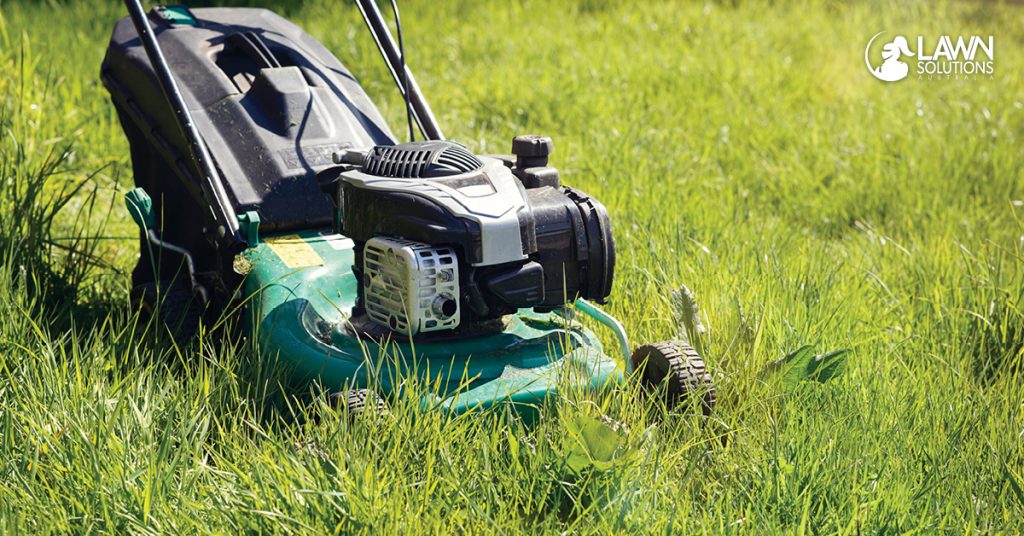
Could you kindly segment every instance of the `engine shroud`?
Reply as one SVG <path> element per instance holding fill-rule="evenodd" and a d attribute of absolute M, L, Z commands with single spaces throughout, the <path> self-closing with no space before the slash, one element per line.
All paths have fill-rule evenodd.
<path fill-rule="evenodd" d="M 538 162 L 521 158 L 518 165 L 510 158 L 477 156 L 455 142 L 431 141 L 377 147 L 351 160 L 359 162 L 358 167 L 339 167 L 321 174 L 322 183 L 335 185 L 335 201 L 342 214 L 340 232 L 356 241 L 356 276 L 364 278 L 367 268 L 365 244 L 379 236 L 453 249 L 459 262 L 458 305 L 462 322 L 494 319 L 522 308 L 554 309 L 578 297 L 602 301 L 610 294 L 614 265 L 614 248 L 609 217 L 604 206 L 586 194 L 558 183 L 556 170 L 541 166 L 523 167 Z M 367 306 L 366 294 L 359 295 L 359 306 Z"/>

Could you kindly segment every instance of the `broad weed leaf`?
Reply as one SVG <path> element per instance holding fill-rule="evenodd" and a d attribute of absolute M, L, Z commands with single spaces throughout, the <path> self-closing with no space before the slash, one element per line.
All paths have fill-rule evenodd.
<path fill-rule="evenodd" d="M 597 418 L 585 415 L 578 415 L 567 424 L 566 429 L 570 443 L 566 462 L 573 471 L 581 472 L 589 468 L 606 471 L 612 468 L 617 453 L 623 441 L 622 433 L 615 430 Z"/>
<path fill-rule="evenodd" d="M 824 354 L 815 354 L 811 345 L 805 345 L 779 360 L 768 365 L 763 372 L 770 373 L 779 373 L 783 382 L 787 387 L 791 387 L 805 380 L 813 380 L 823 383 L 841 375 L 845 371 L 848 349 L 835 350 Z"/>
<path fill-rule="evenodd" d="M 676 320 L 682 327 L 679 337 L 685 342 L 701 350 L 702 338 L 707 332 L 707 328 L 703 324 L 698 303 L 692 291 L 686 285 L 682 285 L 672 293 L 672 309 Z"/>

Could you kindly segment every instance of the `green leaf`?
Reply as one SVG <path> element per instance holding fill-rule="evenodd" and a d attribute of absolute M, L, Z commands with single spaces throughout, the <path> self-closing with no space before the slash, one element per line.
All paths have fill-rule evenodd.
<path fill-rule="evenodd" d="M 814 356 L 812 347 L 808 345 L 802 347 L 782 358 L 780 367 L 783 383 L 787 385 L 794 385 L 804 379 L 806 371 L 812 361 Z"/>
<path fill-rule="evenodd" d="M 572 470 L 579 472 L 588 468 L 592 468 L 603 471 L 609 470 L 612 466 L 623 440 L 621 433 L 613 429 L 605 423 L 598 419 L 587 415 L 579 415 L 567 424 L 566 429 L 570 443 L 566 462 Z"/>
<path fill-rule="evenodd" d="M 838 349 L 822 355 L 816 355 L 814 358 L 813 366 L 810 372 L 810 378 L 823 383 L 842 374 L 845 370 L 847 360 L 846 355 L 850 351 L 847 349 Z"/>
<path fill-rule="evenodd" d="M 1024 494 L 1018 481 L 1018 478 L 1012 470 L 1003 462 L 1003 468 L 1004 478 L 1008 483 L 1010 487 L 1020 504 L 1024 506 Z"/>
<path fill-rule="evenodd" d="M 682 325 L 682 329 L 680 333 L 680 339 L 696 347 L 701 344 L 701 337 L 708 331 L 702 322 L 699 306 L 693 293 L 687 286 L 682 285 L 672 293 L 672 306 L 676 321 Z"/>
<path fill-rule="evenodd" d="M 513 459 L 518 460 L 520 451 L 518 438 L 510 430 L 507 435 L 508 437 L 508 441 L 510 454 Z"/>
<path fill-rule="evenodd" d="M 846 349 L 841 349 L 822 354 L 814 354 L 812 345 L 805 345 L 779 360 L 768 365 L 764 372 L 775 372 L 779 373 L 784 384 L 791 387 L 804 380 L 813 380 L 823 383 L 839 376 L 846 370 L 846 354 L 850 351 Z"/>

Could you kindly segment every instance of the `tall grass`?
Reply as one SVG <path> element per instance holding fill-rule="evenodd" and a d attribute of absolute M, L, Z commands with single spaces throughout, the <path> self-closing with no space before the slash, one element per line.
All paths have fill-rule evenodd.
<path fill-rule="evenodd" d="M 1021 532 L 1024 504 L 1022 345 L 1024 341 L 1024 277 L 1020 137 L 1024 127 L 1020 7 L 985 3 L 819 4 L 541 2 L 402 2 L 409 60 L 449 136 L 480 152 L 507 152 L 512 135 L 534 131 L 553 135 L 563 180 L 601 198 L 613 215 L 619 258 L 612 310 L 638 343 L 678 335 L 671 291 L 686 284 L 702 307 L 705 353 L 719 386 L 719 406 L 710 421 L 642 399 L 633 387 L 594 394 L 569 393 L 545 407 L 533 426 L 501 411 L 453 418 L 417 407 L 428 386 L 413 385 L 388 414 L 354 421 L 328 405 L 320 386 L 287 401 L 276 395 L 276 377 L 259 374 L 252 342 L 209 332 L 187 349 L 149 338 L 125 299 L 136 248 L 134 229 L 115 196 L 126 186 L 128 150 L 96 74 L 110 28 L 121 12 L 113 2 L 2 2 L 0 8 L 0 530 L 28 532 L 665 532 Z M 996 35 L 996 75 L 994 81 L 878 83 L 863 71 L 863 45 L 882 29 L 910 34 L 977 33 Z M 333 2 L 275 3 L 344 60 L 394 125 L 401 125 L 404 111 L 354 9 Z M 786 383 L 765 366 L 807 343 L 820 352 L 849 347 L 847 372 L 830 382 Z"/>

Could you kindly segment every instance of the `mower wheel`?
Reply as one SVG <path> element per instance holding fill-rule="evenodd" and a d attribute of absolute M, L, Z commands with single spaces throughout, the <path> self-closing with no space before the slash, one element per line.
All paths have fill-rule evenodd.
<path fill-rule="evenodd" d="M 187 343 L 196 333 L 203 313 L 203 308 L 199 299 L 191 290 L 188 285 L 175 281 L 160 281 L 138 285 L 131 291 L 131 301 L 148 318 L 155 318 L 159 325 L 170 333 L 175 342 L 179 344 Z"/>
<path fill-rule="evenodd" d="M 641 346 L 633 352 L 631 359 L 642 386 L 651 392 L 664 388 L 668 407 L 674 407 L 691 395 L 697 394 L 701 397 L 702 412 L 706 416 L 710 416 L 716 400 L 716 395 L 711 376 L 707 371 L 704 361 L 695 349 L 682 341 L 664 341 Z"/>
<path fill-rule="evenodd" d="M 343 404 L 353 418 L 372 410 L 379 415 L 386 415 L 388 412 L 388 407 L 386 401 L 375 392 L 369 389 L 349 389 L 351 390 L 332 394 L 330 398 L 333 404 L 340 408 Z"/>

